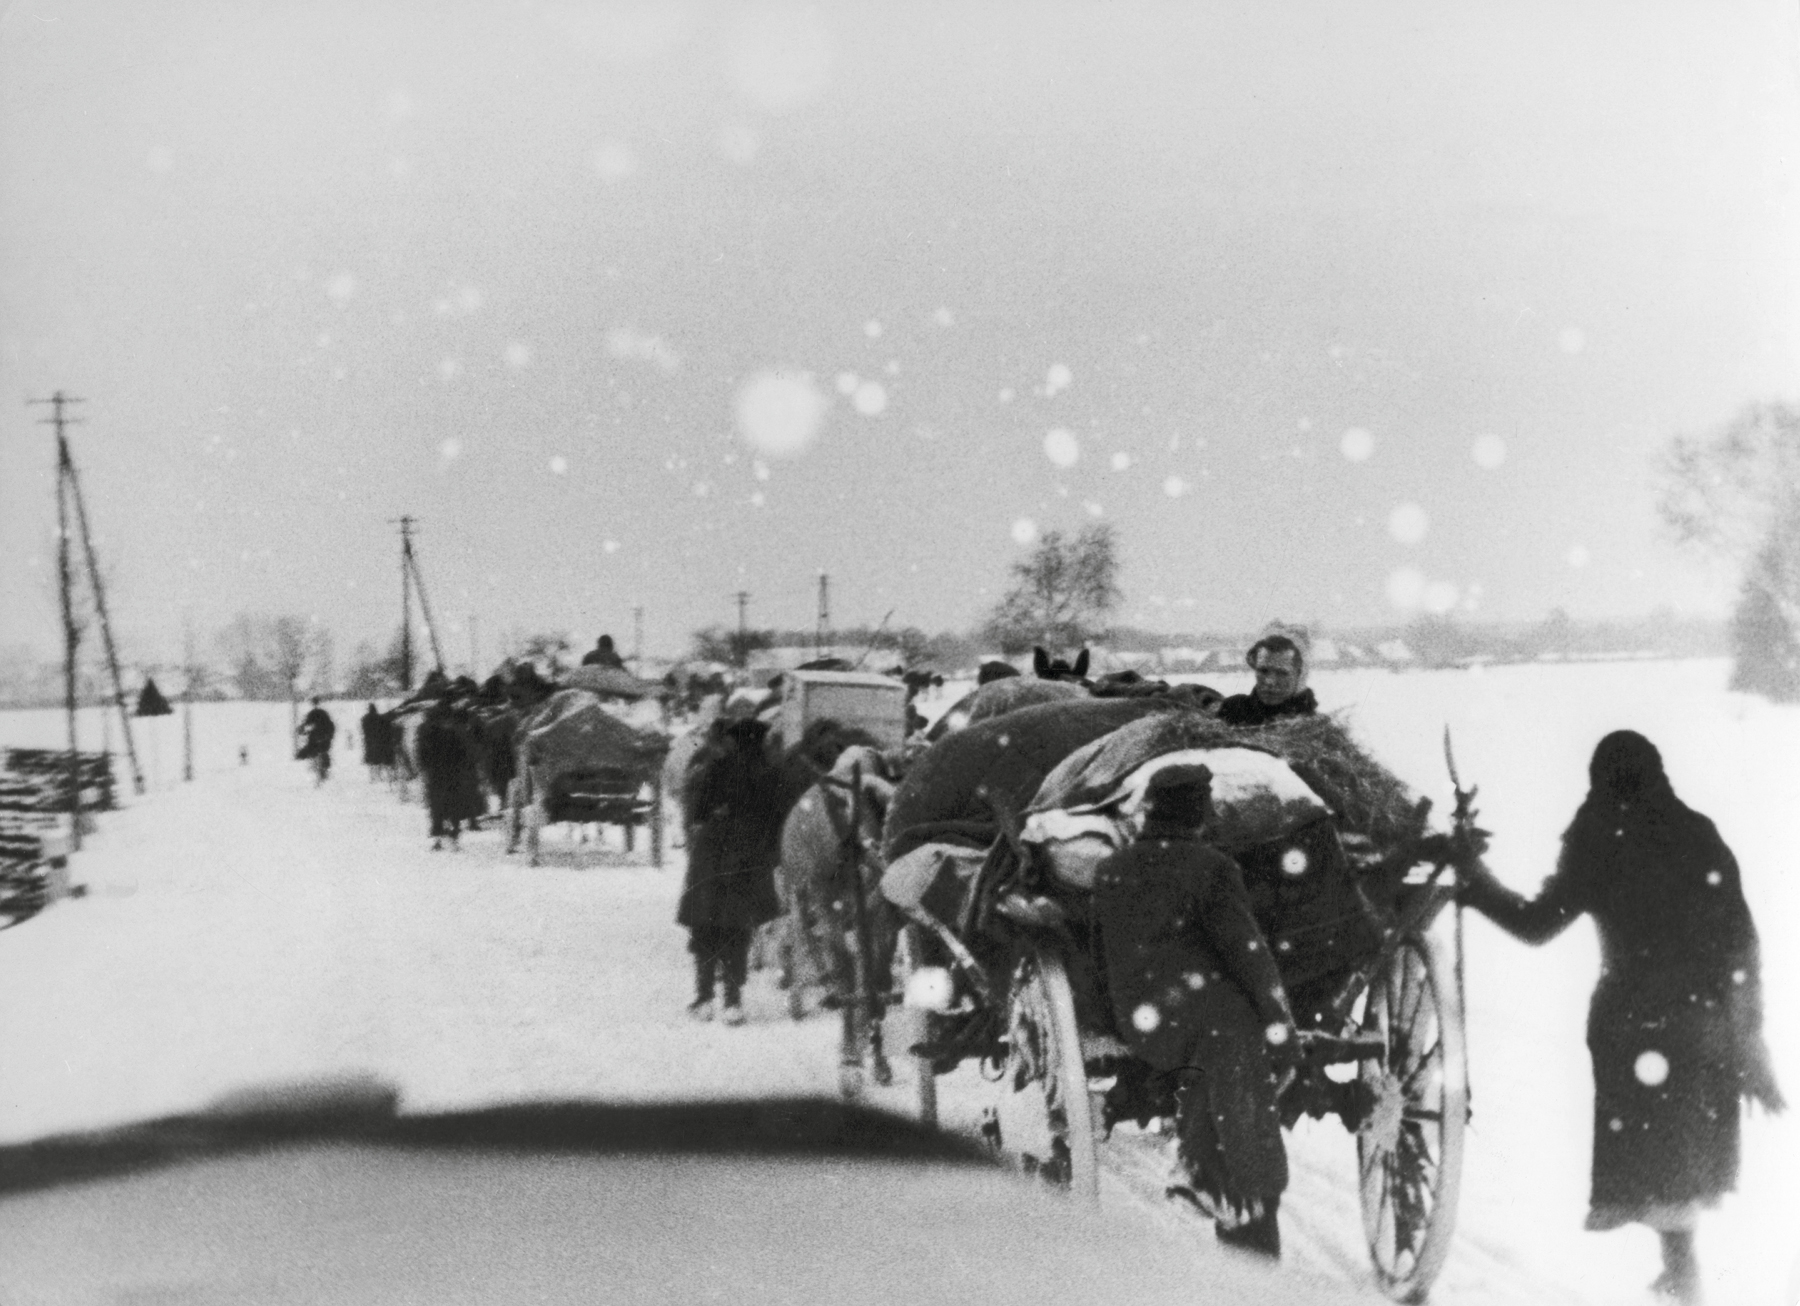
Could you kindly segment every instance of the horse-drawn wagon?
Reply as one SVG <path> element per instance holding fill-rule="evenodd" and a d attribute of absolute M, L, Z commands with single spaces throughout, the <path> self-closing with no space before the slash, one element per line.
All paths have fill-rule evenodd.
<path fill-rule="evenodd" d="M 542 827 L 559 822 L 621 828 L 626 852 L 635 851 L 637 829 L 647 826 L 652 864 L 662 866 L 664 842 L 662 766 L 671 742 L 661 725 L 655 685 L 610 669 L 585 667 L 565 678 L 565 685 L 517 723 L 513 736 L 516 764 L 507 799 L 508 852 L 515 851 L 523 840 L 532 865 L 540 864 Z"/>
<path fill-rule="evenodd" d="M 1324 716 L 1240 730 L 1177 700 L 1093 698 L 1030 706 L 963 729 L 919 757 L 891 802 L 881 848 L 857 847 L 853 856 L 881 878 L 880 911 L 895 925 L 893 981 L 850 996 L 879 1055 L 880 1019 L 899 991 L 925 1027 L 912 1072 L 922 1115 L 936 1112 L 936 1077 L 973 1064 L 985 1086 L 980 1130 L 1005 1157 L 1050 1182 L 1097 1201 L 1101 1144 L 1119 1121 L 1176 1115 L 1172 1078 L 1139 1062 L 1109 1003 L 1092 884 L 1096 863 L 1134 838 L 1149 775 L 1161 765 L 1205 763 L 1214 775 L 1214 813 L 1205 836 L 1236 858 L 1293 1004 L 1301 1052 L 1278 1092 L 1282 1123 L 1334 1115 L 1355 1138 L 1365 1237 L 1380 1286 L 1397 1300 L 1421 1301 L 1450 1249 L 1468 1104 L 1457 934 L 1435 927 L 1454 863 L 1480 852 L 1480 836 L 1463 793 L 1447 834 L 1429 830 L 1428 810 Z"/>

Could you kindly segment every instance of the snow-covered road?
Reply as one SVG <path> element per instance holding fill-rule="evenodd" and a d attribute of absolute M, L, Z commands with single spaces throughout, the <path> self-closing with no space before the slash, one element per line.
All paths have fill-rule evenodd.
<path fill-rule="evenodd" d="M 540 869 L 504 855 L 498 830 L 473 835 L 460 853 L 428 851 L 423 812 L 348 764 L 321 790 L 270 741 L 272 709 L 220 705 L 208 725 L 198 780 L 180 786 L 167 740 L 150 794 L 105 817 L 75 867 L 88 892 L 0 935 L 0 1143 L 160 1116 L 266 1086 L 354 1076 L 392 1086 L 409 1112 L 541 1099 L 628 1100 L 836 1093 L 835 1031 L 829 1018 L 791 1024 L 767 976 L 752 980 L 747 1028 L 693 1025 L 682 1017 L 689 981 L 683 935 L 672 923 L 681 856 L 659 871 L 619 851 L 568 845 L 552 830 Z M 1800 902 L 1788 856 L 1800 831 L 1797 714 L 1726 696 L 1720 663 L 1494 670 L 1482 675 L 1321 674 L 1314 682 L 1327 706 L 1353 705 L 1353 726 L 1412 783 L 1442 793 L 1439 726 L 1452 722 L 1465 775 L 1479 782 L 1498 873 L 1524 887 L 1542 875 L 1584 782 L 1586 753 L 1603 729 L 1632 723 L 1662 744 L 1679 792 L 1715 818 L 1738 852 L 1764 941 L 1772 1044 L 1790 1094 L 1800 1094 L 1800 962 L 1784 945 L 1800 935 Z M 1544 951 L 1527 951 L 1473 919 L 1467 926 L 1473 1104 L 1457 1246 L 1432 1299 L 1443 1303 L 1643 1303 L 1656 1265 L 1651 1235 L 1583 1233 L 1590 1092 L 1582 1025 L 1596 954 L 1586 925 Z M 1700 1247 L 1713 1303 L 1792 1303 L 1800 1208 L 1795 1122 L 1749 1120 L 1742 1188 L 1702 1229 Z M 1352 1143 L 1334 1123 L 1305 1124 L 1290 1137 L 1296 1176 L 1283 1213 L 1288 1272 L 1371 1288 L 1360 1240 Z M 1153 1201 L 1162 1162 L 1153 1138 L 1114 1142 L 1106 1195 L 1183 1239 L 1204 1231 Z M 0 742 L 38 742 L 48 716 L 0 713 Z M 947 1090 L 947 1124 L 969 1128 L 968 1094 Z M 239 739 L 256 743 L 251 766 L 234 764 Z"/>

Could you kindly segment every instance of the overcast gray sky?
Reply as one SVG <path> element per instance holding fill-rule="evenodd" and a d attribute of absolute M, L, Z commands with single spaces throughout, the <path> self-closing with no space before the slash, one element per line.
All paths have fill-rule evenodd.
<path fill-rule="evenodd" d="M 651 651 L 677 652 L 697 625 L 735 620 L 732 591 L 749 590 L 752 623 L 811 626 L 817 572 L 831 572 L 836 618 L 955 628 L 977 620 L 1036 531 L 1110 520 L 1122 535 L 1127 620 L 1172 630 L 1248 629 L 1274 617 L 1343 626 L 1436 609 L 1507 618 L 1727 609 L 1731 582 L 1669 546 L 1654 521 L 1655 453 L 1671 434 L 1716 426 L 1752 398 L 1800 397 L 1799 92 L 1794 6 L 1768 3 L 1299 3 L 778 5 L 22 0 L 0 26 L 0 641 L 55 652 L 52 443 L 31 400 L 60 389 L 85 397 L 74 439 L 129 658 L 173 659 L 185 611 L 204 632 L 242 610 L 315 614 L 349 647 L 392 633 L 399 601 L 393 516 L 418 515 L 425 572 L 456 659 L 476 617 L 489 661 L 505 630 L 629 631 L 641 604 Z"/>

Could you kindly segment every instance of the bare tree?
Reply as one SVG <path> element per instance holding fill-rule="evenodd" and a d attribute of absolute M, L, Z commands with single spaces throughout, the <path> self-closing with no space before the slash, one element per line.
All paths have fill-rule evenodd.
<path fill-rule="evenodd" d="M 1800 700 L 1800 410 L 1777 402 L 1749 406 L 1727 425 L 1708 436 L 1677 436 L 1666 453 L 1661 513 L 1678 538 L 1738 567 L 1741 590 L 1733 622 L 1734 668 L 1732 687 L 1782 701 Z"/>
<path fill-rule="evenodd" d="M 1006 653 L 1022 652 L 1037 643 L 1053 649 L 1077 647 L 1104 636 L 1122 597 L 1118 582 L 1117 534 L 1108 523 L 1086 526 L 1071 538 L 1056 530 L 1046 532 L 1026 558 L 1012 565 L 1012 584 L 988 618 L 983 633 Z"/>

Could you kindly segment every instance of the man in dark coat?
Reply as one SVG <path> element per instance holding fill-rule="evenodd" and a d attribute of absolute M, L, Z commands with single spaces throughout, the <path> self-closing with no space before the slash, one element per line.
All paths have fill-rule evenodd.
<path fill-rule="evenodd" d="M 1106 985 L 1117 1028 L 1140 1060 L 1175 1081 L 1179 1154 L 1185 1177 L 1168 1190 L 1212 1216 L 1220 1241 L 1271 1257 L 1280 1256 L 1278 1208 L 1289 1174 L 1277 1103 L 1280 1075 L 1299 1060 L 1298 1035 L 1280 973 L 1254 916 L 1240 869 L 1229 856 L 1200 841 L 1210 802 L 1210 772 L 1203 766 L 1169 765 L 1151 779 L 1141 837 L 1097 867 L 1095 900 Z"/>
<path fill-rule="evenodd" d="M 420 724 L 417 736 L 418 763 L 423 776 L 433 850 L 441 850 L 443 837 L 448 836 L 453 846 L 459 845 L 461 822 L 479 815 L 471 809 L 470 793 L 479 793 L 475 757 L 465 730 L 456 718 L 456 712 L 447 700 L 440 699 L 429 708 Z"/>
<path fill-rule="evenodd" d="M 298 726 L 303 745 L 296 754 L 298 760 L 318 759 L 321 780 L 329 775 L 331 746 L 335 735 L 335 724 L 329 713 L 323 708 L 319 698 L 311 698 L 311 708 Z"/>
<path fill-rule="evenodd" d="M 1660 1232 L 1665 1270 L 1653 1288 L 1684 1303 L 1700 1300 L 1692 1237 L 1698 1214 L 1736 1186 L 1740 1143 L 1740 1097 L 1775 1113 L 1785 1108 L 1763 1039 L 1757 934 L 1742 892 L 1736 860 L 1710 820 L 1687 807 L 1674 795 L 1655 745 L 1634 731 L 1617 731 L 1600 740 L 1590 763 L 1590 791 L 1566 833 L 1556 870 L 1530 900 L 1505 887 L 1477 862 L 1463 869 L 1462 899 L 1526 943 L 1542 944 L 1585 913 L 1594 917 L 1603 966 L 1590 1006 L 1587 1037 L 1596 1083 L 1589 1230 L 1641 1223 Z"/>
<path fill-rule="evenodd" d="M 779 915 L 780 905 L 774 881 L 786 808 L 784 776 L 767 754 L 768 724 L 748 717 L 720 724 L 689 769 L 682 801 L 689 826 L 689 857 L 676 922 L 689 930 L 696 971 L 696 998 L 688 1009 L 698 1019 L 712 1018 L 716 981 L 724 985 L 722 1019 L 729 1024 L 743 1024 L 741 996 L 747 973 L 749 948 L 754 929 Z"/>
<path fill-rule="evenodd" d="M 1317 711 L 1317 701 L 1312 691 L 1305 687 L 1306 670 L 1304 656 L 1298 645 L 1286 635 L 1272 634 L 1257 641 L 1246 654 L 1246 663 L 1256 672 L 1256 686 L 1250 694 L 1233 695 L 1225 699 L 1219 709 L 1219 718 L 1229 724 L 1255 726 L 1285 717 L 1310 715 Z"/>
<path fill-rule="evenodd" d="M 378 770 L 384 771 L 395 765 L 395 725 L 371 702 L 361 720 L 364 763 L 370 769 L 372 780 Z"/>
<path fill-rule="evenodd" d="M 582 657 L 581 664 L 624 670 L 626 665 L 615 649 L 613 638 L 608 634 L 603 634 L 598 639 L 595 647 Z"/>

